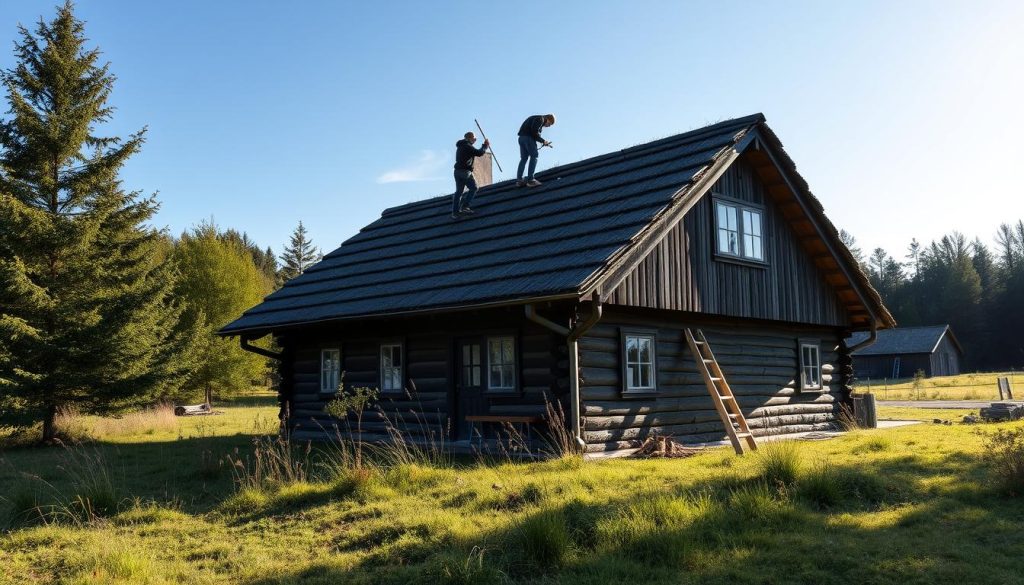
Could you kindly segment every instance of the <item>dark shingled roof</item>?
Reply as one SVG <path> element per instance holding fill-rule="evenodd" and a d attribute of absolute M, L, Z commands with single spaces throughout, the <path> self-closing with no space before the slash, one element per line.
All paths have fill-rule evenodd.
<path fill-rule="evenodd" d="M 953 335 L 948 325 L 896 328 L 878 331 L 877 338 L 874 344 L 854 352 L 854 355 L 864 356 L 875 355 L 924 354 L 933 352 L 944 334 L 949 331 L 951 341 L 962 354 L 962 349 Z M 855 332 L 848 338 L 847 345 L 852 346 L 867 339 L 869 333 L 863 332 Z"/>
<path fill-rule="evenodd" d="M 480 189 L 473 204 L 478 214 L 456 222 L 450 219 L 450 194 L 387 209 L 380 217 L 312 267 L 219 331 L 222 335 L 266 331 L 292 325 L 338 319 L 579 295 L 581 285 L 621 249 L 721 154 L 732 148 L 744 133 L 765 121 L 760 113 L 544 171 L 536 176 L 546 184 L 536 189 L 516 188 L 511 180 Z"/>

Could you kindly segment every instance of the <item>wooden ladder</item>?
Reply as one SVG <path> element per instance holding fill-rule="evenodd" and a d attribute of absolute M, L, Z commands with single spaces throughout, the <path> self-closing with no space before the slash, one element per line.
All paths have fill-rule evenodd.
<path fill-rule="evenodd" d="M 757 450 L 757 445 L 733 393 L 702 331 L 685 328 L 685 334 L 687 341 L 698 367 L 736 453 L 741 455 L 745 452 L 743 440 L 751 450 Z"/>

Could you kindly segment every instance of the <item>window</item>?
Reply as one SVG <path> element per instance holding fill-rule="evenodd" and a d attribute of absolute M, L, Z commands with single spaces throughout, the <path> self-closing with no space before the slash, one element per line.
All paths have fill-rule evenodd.
<path fill-rule="evenodd" d="M 463 387 L 479 387 L 481 384 L 481 345 L 478 343 L 465 343 L 462 346 L 462 383 Z"/>
<path fill-rule="evenodd" d="M 515 345 L 513 337 L 497 337 L 488 339 L 488 390 L 512 390 L 516 388 L 515 371 Z"/>
<path fill-rule="evenodd" d="M 820 346 L 820 342 L 816 340 L 801 340 L 799 344 L 800 352 L 801 389 L 806 390 L 810 390 L 821 389 Z"/>
<path fill-rule="evenodd" d="M 323 393 L 333 393 L 337 392 L 339 384 L 341 378 L 340 373 L 341 369 L 340 358 L 341 353 L 339 349 L 323 349 L 321 352 L 321 384 L 320 391 Z"/>
<path fill-rule="evenodd" d="M 717 242 L 717 250 L 718 254 L 761 262 L 764 261 L 762 221 L 762 210 L 737 203 L 715 200 L 715 206 Z"/>
<path fill-rule="evenodd" d="M 404 389 L 403 376 L 403 366 L 402 345 L 398 343 L 380 345 L 380 378 L 381 390 L 387 392 L 401 391 Z"/>
<path fill-rule="evenodd" d="M 625 392 L 641 392 L 654 391 L 656 387 L 655 354 L 655 337 L 653 333 L 638 333 L 626 332 L 624 336 L 623 348 L 624 362 Z"/>
<path fill-rule="evenodd" d="M 900 374 L 901 362 L 901 357 L 895 357 L 893 361 L 892 373 L 891 377 L 895 379 L 899 378 Z"/>

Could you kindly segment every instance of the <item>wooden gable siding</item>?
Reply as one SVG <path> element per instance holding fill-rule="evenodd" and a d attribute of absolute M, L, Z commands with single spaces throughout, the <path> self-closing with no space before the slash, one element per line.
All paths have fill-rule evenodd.
<path fill-rule="evenodd" d="M 295 438 L 315 439 L 333 435 L 336 428 L 347 430 L 344 421 L 340 425 L 323 410 L 334 395 L 320 392 L 320 353 L 322 349 L 341 349 L 345 388 L 380 387 L 379 344 L 400 341 L 404 347 L 406 392 L 382 393 L 379 403 L 367 409 L 362 423 L 366 440 L 385 440 L 389 424 L 415 438 L 433 434 L 436 440 L 449 441 L 453 423 L 450 419 L 456 411 L 455 342 L 462 337 L 514 334 L 518 342 L 517 392 L 485 395 L 486 414 L 543 415 L 548 401 L 566 400 L 568 392 L 568 358 L 564 339 L 522 317 L 522 311 L 495 310 L 480 312 L 376 322 L 364 321 L 335 325 L 329 328 L 305 328 L 288 334 L 287 364 L 282 364 L 281 372 L 288 377 L 281 386 L 291 389 L 291 408 L 288 423 Z M 355 430 L 355 419 L 350 417 L 349 425 Z"/>
<path fill-rule="evenodd" d="M 724 440 L 725 430 L 684 338 L 684 327 L 701 327 L 753 431 L 757 436 L 833 429 L 839 410 L 841 389 L 837 373 L 818 390 L 804 391 L 799 390 L 798 340 L 811 338 L 820 340 L 820 363 L 839 367 L 841 337 L 832 329 L 793 325 L 752 323 L 743 325 L 701 315 L 653 312 L 607 307 L 605 317 L 580 340 L 581 394 L 585 441 L 589 452 L 633 448 L 649 435 L 670 435 L 686 443 Z M 657 391 L 634 396 L 623 392 L 621 342 L 621 329 L 655 331 Z"/>
<path fill-rule="evenodd" d="M 727 170 L 712 188 L 712 192 L 766 207 L 763 222 L 766 265 L 754 267 L 715 258 L 714 208 L 711 195 L 702 198 L 612 293 L 606 301 L 611 304 L 706 313 L 719 315 L 836 326 L 847 325 L 847 315 L 835 292 L 803 248 L 779 209 L 774 205 L 750 164 L 742 157 Z"/>

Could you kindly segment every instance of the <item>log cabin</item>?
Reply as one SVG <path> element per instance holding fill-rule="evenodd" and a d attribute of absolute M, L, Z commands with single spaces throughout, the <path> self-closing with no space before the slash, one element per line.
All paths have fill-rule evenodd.
<path fill-rule="evenodd" d="M 219 331 L 222 336 L 238 336 L 243 347 L 279 359 L 282 426 L 297 439 L 325 438 L 338 423 L 323 411 L 341 387 L 379 388 L 379 405 L 362 430 L 368 440 L 386 440 L 389 421 L 416 421 L 398 426 L 413 439 L 431 429 L 456 448 L 488 434 L 487 422 L 541 421 L 551 403 L 565 409 L 564 429 L 587 453 L 631 449 L 654 434 L 692 443 L 719 441 L 734 430 L 712 394 L 708 374 L 687 333 L 701 334 L 754 436 L 832 429 L 851 391 L 853 347 L 843 341 L 854 332 L 867 332 L 862 346 L 895 322 L 760 113 L 553 168 L 537 174 L 543 186 L 527 190 L 507 180 L 481 188 L 474 203 L 476 215 L 452 221 L 449 194 L 391 208 L 313 266 Z M 251 341 L 272 335 L 280 352 L 255 349 Z"/>

